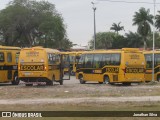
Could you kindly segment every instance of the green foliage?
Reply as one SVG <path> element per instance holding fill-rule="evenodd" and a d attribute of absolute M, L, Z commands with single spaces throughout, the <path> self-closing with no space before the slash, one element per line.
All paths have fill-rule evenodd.
<path fill-rule="evenodd" d="M 158 15 L 156 15 L 155 20 L 156 18 L 156 23 L 155 24 L 156 28 L 160 31 L 160 11 L 158 11 Z"/>
<path fill-rule="evenodd" d="M 56 11 L 55 6 L 55 5 L 45 1 L 41 1 L 37 2 L 38 1 L 22 0 L 15 0 L 11 2 L 10 2 L 8 6 L 4 9 L 0 11 L 0 28 L 1 42 L 7 45 L 21 46 L 24 47 L 29 46 L 27 47 L 39 45 L 46 47 L 55 48 L 63 48 L 62 44 L 66 44 L 66 47 L 70 47 L 72 43 L 67 39 L 66 32 L 66 26 L 64 25 L 62 16 Z"/>
<path fill-rule="evenodd" d="M 108 49 L 112 48 L 112 45 L 113 39 L 115 35 L 115 33 L 111 32 L 100 32 L 96 34 L 96 49 Z M 90 46 L 91 44 L 90 48 L 92 49 L 93 48 L 94 40 L 93 38 L 90 42 Z"/>
<path fill-rule="evenodd" d="M 97 33 L 96 36 L 97 36 L 96 39 L 96 49 L 119 49 L 127 47 L 132 48 L 141 48 L 143 45 L 143 40 L 141 36 L 137 33 L 130 32 L 125 34 L 125 36 L 121 35 L 117 35 L 116 33 L 112 32 L 99 32 L 101 33 Z M 90 42 L 90 47 L 92 50 L 93 46 L 94 41 L 93 43 L 94 37 Z M 151 40 L 153 39 L 149 38 L 147 38 Z M 148 44 L 150 44 L 149 42 Z M 160 42 L 160 39 L 159 40 Z"/>
<path fill-rule="evenodd" d="M 130 31 L 130 32 L 125 34 L 126 38 L 126 41 L 127 47 L 137 48 L 141 48 L 143 46 L 143 42 L 142 38 L 138 33 L 134 33 Z"/>
<path fill-rule="evenodd" d="M 100 32 L 96 34 L 96 49 L 117 49 L 125 47 L 128 47 L 126 43 L 127 41 L 127 40 L 124 36 L 120 35 L 115 34 L 117 33 L 111 32 Z M 90 44 L 90 48 L 93 49 L 94 42 L 94 38 L 89 42 Z"/>
<path fill-rule="evenodd" d="M 128 47 L 126 43 L 127 43 L 127 42 L 124 36 L 120 35 L 115 35 L 113 38 L 112 49 L 120 49 L 126 47 Z"/>
<path fill-rule="evenodd" d="M 124 26 L 120 26 L 121 22 L 117 23 L 119 24 L 113 23 L 111 28 L 109 29 L 112 30 L 113 30 L 118 34 L 119 31 L 124 30 Z"/>
<path fill-rule="evenodd" d="M 150 10 L 148 8 L 146 11 L 146 9 L 142 7 L 142 8 L 139 9 L 139 12 L 135 12 L 135 15 L 133 17 L 133 25 L 137 25 L 138 27 L 137 32 L 142 36 L 144 44 L 144 48 L 148 47 L 147 46 L 146 41 L 147 43 L 147 37 L 151 31 L 150 23 L 151 24 L 153 24 L 153 20 L 151 19 L 153 19 L 153 15 L 150 14 Z"/>
<path fill-rule="evenodd" d="M 160 48 L 160 36 L 159 32 L 155 32 L 155 48 L 158 49 Z M 148 48 L 151 48 L 152 50 L 153 44 L 153 33 L 151 33 L 149 34 L 147 40 L 148 38 L 147 45 L 148 43 Z"/>

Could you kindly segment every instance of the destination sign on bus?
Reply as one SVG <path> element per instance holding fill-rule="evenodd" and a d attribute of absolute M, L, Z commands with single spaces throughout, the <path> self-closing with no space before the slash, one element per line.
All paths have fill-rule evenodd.
<path fill-rule="evenodd" d="M 21 71 L 43 71 L 44 69 L 44 65 L 21 65 L 21 68 L 20 66 Z"/>
<path fill-rule="evenodd" d="M 29 51 L 31 52 L 26 52 L 26 56 L 29 57 L 35 56 L 33 57 L 39 56 L 39 52 L 35 51 Z"/>
<path fill-rule="evenodd" d="M 113 73 L 118 73 L 119 72 L 119 68 L 111 67 L 107 67 L 106 70 L 106 72 Z"/>
<path fill-rule="evenodd" d="M 130 55 L 130 59 L 139 59 L 139 55 L 135 54 L 131 54 L 133 55 Z"/>

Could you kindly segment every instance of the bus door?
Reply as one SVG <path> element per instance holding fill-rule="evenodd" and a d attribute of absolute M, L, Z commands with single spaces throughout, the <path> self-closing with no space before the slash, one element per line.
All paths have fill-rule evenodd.
<path fill-rule="evenodd" d="M 5 63 L 6 65 L 5 60 L 5 53 L 1 51 L 0 52 L 0 82 L 3 82 L 7 80 L 7 72 L 5 70 Z"/>
<path fill-rule="evenodd" d="M 102 79 L 102 64 L 101 66 L 102 62 L 101 64 L 102 58 L 102 54 L 94 54 L 93 63 L 93 72 L 92 70 L 93 74 L 92 77 L 93 75 L 93 80 L 96 81 Z"/>
<path fill-rule="evenodd" d="M 61 80 L 70 80 L 70 59 L 69 54 L 61 54 L 60 63 L 60 74 L 61 72 L 60 76 Z M 64 69 L 68 69 L 68 73 L 64 75 Z"/>
<path fill-rule="evenodd" d="M 94 74 L 93 64 L 93 54 L 86 54 L 84 60 L 84 69 L 81 69 L 82 73 L 83 71 L 83 76 L 84 80 L 91 80 L 92 82 L 93 78 L 93 72 Z"/>
<path fill-rule="evenodd" d="M 145 79 L 147 81 L 151 81 L 152 79 L 152 54 L 145 54 L 146 66 Z"/>
<path fill-rule="evenodd" d="M 8 80 L 12 80 L 12 68 L 13 70 L 12 65 L 13 65 L 12 62 L 12 53 L 11 52 L 7 52 L 7 57 L 6 55 L 7 58 L 6 59 L 7 67 L 6 65 L 7 73 L 7 78 Z"/>

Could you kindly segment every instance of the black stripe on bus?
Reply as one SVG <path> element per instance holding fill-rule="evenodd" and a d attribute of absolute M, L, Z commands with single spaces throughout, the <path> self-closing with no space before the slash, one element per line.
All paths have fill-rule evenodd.
<path fill-rule="evenodd" d="M 93 69 L 95 68 L 91 69 L 80 69 L 76 71 L 78 72 L 82 72 L 88 74 L 97 74 L 112 73 L 119 73 L 119 67 L 105 67 L 102 69 Z M 126 71 L 126 73 L 144 73 L 145 71 L 145 69 L 143 68 L 127 68 Z"/>
<path fill-rule="evenodd" d="M 48 65 L 48 70 L 55 70 L 60 69 L 60 65 Z"/>
<path fill-rule="evenodd" d="M 103 74 L 107 72 L 108 73 L 119 73 L 119 68 L 117 67 L 106 67 L 102 69 L 78 69 L 77 72 L 81 72 L 89 74 Z"/>
<path fill-rule="evenodd" d="M 18 70 L 18 65 L 0 65 L 0 71 L 3 70 Z"/>

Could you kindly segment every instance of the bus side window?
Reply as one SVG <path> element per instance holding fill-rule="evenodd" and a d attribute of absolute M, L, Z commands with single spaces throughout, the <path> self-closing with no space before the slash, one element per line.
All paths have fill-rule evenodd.
<path fill-rule="evenodd" d="M 102 63 L 102 67 L 107 66 L 105 65 L 110 65 L 110 62 L 111 54 L 104 54 L 103 56 Z"/>
<path fill-rule="evenodd" d="M 102 66 L 101 63 L 102 58 L 102 54 L 95 54 L 94 57 L 93 67 L 96 68 L 100 68 Z"/>
<path fill-rule="evenodd" d="M 4 62 L 4 53 L 1 52 L 0 55 L 0 62 Z"/>
<path fill-rule="evenodd" d="M 120 65 L 120 54 L 115 54 L 117 53 L 111 55 L 111 65 Z"/>
<path fill-rule="evenodd" d="M 8 63 L 12 62 L 12 54 L 11 53 L 7 53 L 7 61 Z"/>
<path fill-rule="evenodd" d="M 53 55 L 50 53 L 48 53 L 48 62 L 49 64 L 53 64 Z"/>
<path fill-rule="evenodd" d="M 78 61 L 77 68 L 81 68 L 84 67 L 84 60 L 85 56 L 83 55 L 82 54 L 79 60 L 76 61 Z"/>
<path fill-rule="evenodd" d="M 16 55 L 16 64 L 18 64 L 19 56 L 20 52 L 17 52 Z"/>
<path fill-rule="evenodd" d="M 93 55 L 91 54 L 87 54 L 85 57 L 85 68 L 92 68 Z"/>
<path fill-rule="evenodd" d="M 155 54 L 155 66 L 156 66 L 160 65 L 160 55 L 159 54 Z"/>

